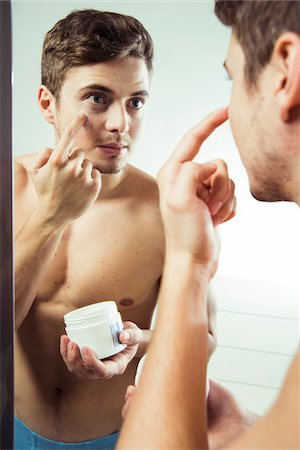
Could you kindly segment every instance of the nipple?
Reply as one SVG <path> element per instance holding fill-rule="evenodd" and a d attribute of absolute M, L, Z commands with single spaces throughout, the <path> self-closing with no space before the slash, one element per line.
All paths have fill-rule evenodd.
<path fill-rule="evenodd" d="M 134 301 L 130 298 L 123 298 L 125 299 L 121 299 L 119 303 L 121 304 L 119 305 L 126 306 L 130 306 L 134 304 Z"/>

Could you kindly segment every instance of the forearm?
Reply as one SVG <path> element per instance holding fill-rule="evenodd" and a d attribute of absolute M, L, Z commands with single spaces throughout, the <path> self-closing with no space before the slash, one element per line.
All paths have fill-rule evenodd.
<path fill-rule="evenodd" d="M 157 321 L 141 377 L 129 411 L 125 421 L 117 448 L 158 448 L 207 448 L 205 392 L 207 355 L 207 294 L 208 282 L 206 276 L 200 273 L 194 264 L 175 255 L 168 255 L 159 298 L 159 308 Z"/>
<path fill-rule="evenodd" d="M 14 244 L 14 260 L 15 282 L 15 312 L 16 328 L 17 330 L 26 316 L 33 302 L 40 284 L 46 273 L 60 241 L 64 228 L 53 224 L 39 212 L 38 208 L 36 208 L 16 237 Z"/>

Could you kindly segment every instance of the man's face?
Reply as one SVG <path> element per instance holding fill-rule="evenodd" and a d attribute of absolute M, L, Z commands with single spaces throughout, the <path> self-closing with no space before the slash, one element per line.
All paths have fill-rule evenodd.
<path fill-rule="evenodd" d="M 149 87 L 149 74 L 144 60 L 132 57 L 73 68 L 68 72 L 60 93 L 59 103 L 56 102 L 54 124 L 58 140 L 64 129 L 81 110 L 86 111 L 88 118 L 85 124 L 77 135 L 74 144 L 85 152 L 85 158 L 90 160 L 95 168 L 101 172 L 110 174 L 119 172 L 125 167 L 130 153 L 139 134 L 143 123 L 145 104 L 147 100 Z"/>
<path fill-rule="evenodd" d="M 290 178 L 288 169 L 282 148 L 288 144 L 285 142 L 286 128 L 280 118 L 279 108 L 276 99 L 276 77 L 272 65 L 268 64 L 261 72 L 255 86 L 251 86 L 246 82 L 244 72 L 245 60 L 243 51 L 236 37 L 232 34 L 225 63 L 225 67 L 233 83 L 229 109 L 229 117 L 232 130 L 242 160 L 247 170 L 252 195 L 259 200 L 269 201 L 288 200 L 288 194 L 285 190 Z"/>

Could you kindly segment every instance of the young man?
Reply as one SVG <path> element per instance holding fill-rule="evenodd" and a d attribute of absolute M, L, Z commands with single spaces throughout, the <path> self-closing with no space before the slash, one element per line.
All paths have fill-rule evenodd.
<path fill-rule="evenodd" d="M 38 154 L 19 157 L 16 161 L 15 214 L 16 352 L 15 402 L 16 406 L 16 448 L 33 449 L 33 440 L 38 439 L 40 448 L 50 445 L 48 440 L 69 442 L 75 449 L 78 442 L 93 441 L 91 445 L 113 448 L 121 421 L 120 411 L 126 384 L 134 379 L 139 357 L 143 352 L 149 336 L 142 333 L 135 324 L 144 329 L 148 329 L 156 301 L 163 260 L 164 243 L 158 204 L 157 186 L 153 178 L 126 163 L 141 130 L 152 68 L 153 47 L 150 35 L 136 19 L 118 14 L 87 10 L 74 12 L 56 24 L 45 36 L 42 60 L 42 83 L 38 95 L 39 106 L 46 120 L 55 127 L 56 149 L 44 149 Z M 59 339 L 64 333 L 63 315 L 73 309 L 104 300 L 115 300 L 131 336 L 121 335 L 121 339 L 130 345 L 120 354 L 105 362 L 99 361 L 88 348 L 84 360 L 80 359 L 78 347 L 62 336 L 61 351 L 65 364 L 59 353 Z M 109 378 L 125 371 L 122 377 Z"/>
<path fill-rule="evenodd" d="M 44 448 L 61 448 L 63 442 L 75 449 L 85 445 L 96 448 L 113 449 L 120 428 L 123 399 L 127 385 L 133 383 L 139 358 L 145 351 L 150 334 L 148 330 L 156 301 L 164 257 L 164 239 L 158 203 L 158 190 L 155 180 L 127 163 L 141 128 L 152 68 L 153 45 L 149 34 L 136 19 L 123 15 L 90 10 L 73 12 L 54 26 L 45 37 L 42 61 L 42 83 L 38 96 L 39 106 L 46 120 L 55 127 L 56 149 L 43 149 L 40 153 L 17 158 L 15 178 L 15 286 L 16 337 L 15 390 L 16 419 L 15 447 L 19 449 Z M 105 300 L 116 300 L 126 331 L 120 334 L 120 341 L 129 345 L 122 353 L 100 362 L 91 350 L 86 348 L 81 359 L 78 347 L 64 335 L 63 315 L 72 310 L 86 305 Z M 234 196 L 233 185 L 224 190 L 218 188 L 219 180 L 227 177 L 225 165 L 220 162 L 211 200 L 211 208 L 223 221 L 231 217 L 214 208 L 212 204 Z M 214 347 L 214 321 L 211 314 L 211 352 Z"/>
<path fill-rule="evenodd" d="M 201 187 L 208 174 L 215 170 L 211 164 L 198 165 L 192 161 L 205 139 L 229 117 L 236 142 L 249 176 L 250 188 L 254 197 L 263 201 L 292 201 L 300 204 L 299 158 L 300 154 L 300 2 L 272 1 L 217 1 L 216 12 L 223 23 L 232 26 L 232 33 L 225 65 L 234 85 L 228 111 L 224 108 L 215 112 L 187 133 L 159 174 L 160 201 L 166 239 L 166 258 L 163 281 L 159 297 L 160 307 L 154 335 L 140 380 L 126 417 L 118 448 L 155 448 L 208 449 L 207 414 L 205 400 L 206 358 L 205 342 L 207 329 L 206 296 L 209 283 L 215 273 L 218 262 L 218 243 L 206 200 L 201 194 Z M 241 433 L 242 425 L 234 429 L 229 424 L 239 418 L 237 404 L 231 401 L 214 407 L 214 413 L 219 416 L 218 422 L 222 429 L 223 446 L 219 441 L 217 448 L 240 449 L 299 448 L 299 350 L 290 367 L 278 398 L 270 411 L 249 430 Z"/>

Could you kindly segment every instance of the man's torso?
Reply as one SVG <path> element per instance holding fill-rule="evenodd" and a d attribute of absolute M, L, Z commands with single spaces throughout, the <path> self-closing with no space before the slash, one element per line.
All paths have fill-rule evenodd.
<path fill-rule="evenodd" d="M 63 315 L 72 310 L 98 301 L 115 300 L 124 321 L 129 320 L 134 322 L 141 328 L 149 328 L 151 317 L 156 301 L 163 261 L 163 236 L 158 207 L 158 196 L 155 183 L 151 178 L 131 166 L 128 182 L 124 187 L 127 195 L 98 202 L 83 215 L 66 228 L 58 248 L 31 308 L 27 316 L 17 332 L 16 341 L 15 393 L 16 415 L 36 432 L 50 439 L 73 442 L 94 439 L 118 431 L 121 421 L 121 410 L 127 385 L 133 383 L 138 360 L 134 358 L 123 375 L 107 380 L 82 380 L 68 371 L 59 353 L 59 337 L 65 333 Z M 29 215 L 36 203 L 36 195 L 32 184 L 16 203 L 23 217 Z M 18 161 L 29 168 L 33 158 L 28 156 Z"/>

